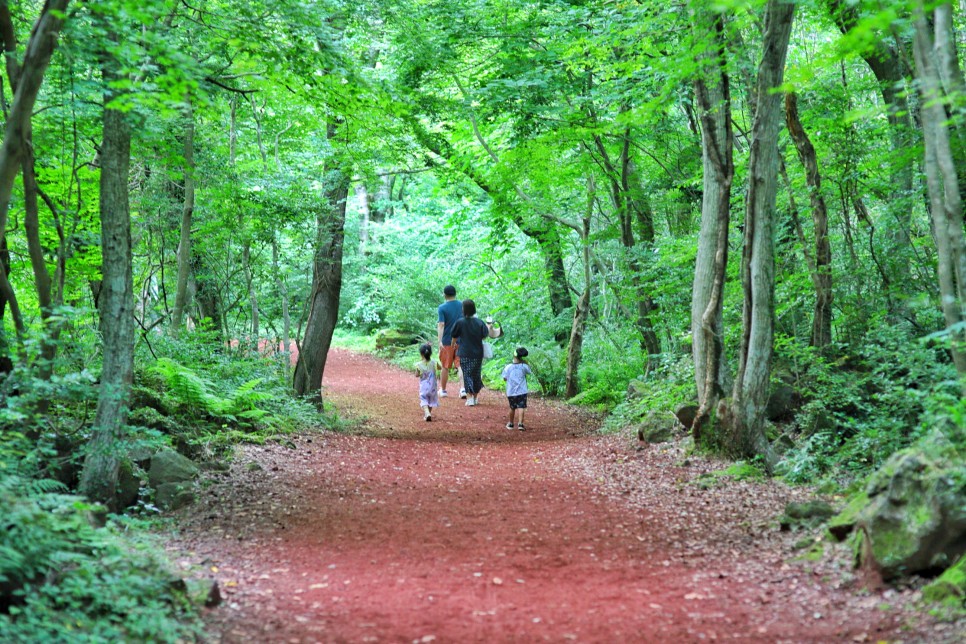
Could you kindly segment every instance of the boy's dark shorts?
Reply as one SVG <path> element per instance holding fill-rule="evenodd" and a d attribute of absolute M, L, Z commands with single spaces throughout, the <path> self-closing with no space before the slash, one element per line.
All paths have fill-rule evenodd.
<path fill-rule="evenodd" d="M 519 395 L 511 396 L 507 397 L 509 404 L 511 409 L 527 409 L 527 393 Z"/>

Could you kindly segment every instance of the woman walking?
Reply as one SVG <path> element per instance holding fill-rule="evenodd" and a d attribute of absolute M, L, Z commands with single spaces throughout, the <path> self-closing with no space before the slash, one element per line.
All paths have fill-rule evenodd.
<path fill-rule="evenodd" d="M 457 354 L 462 368 L 465 389 L 467 398 L 466 406 L 474 406 L 478 404 L 477 398 L 483 387 L 481 372 L 483 357 L 483 340 L 489 337 L 496 337 L 500 334 L 488 324 L 476 317 L 476 306 L 474 301 L 470 299 L 462 300 L 463 318 L 457 321 L 452 330 L 452 337 L 458 340 Z"/>

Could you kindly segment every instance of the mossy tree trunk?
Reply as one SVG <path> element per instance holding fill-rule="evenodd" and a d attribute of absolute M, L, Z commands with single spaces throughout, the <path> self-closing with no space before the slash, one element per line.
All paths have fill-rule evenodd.
<path fill-rule="evenodd" d="M 80 491 L 90 499 L 104 504 L 113 511 L 119 510 L 117 488 L 121 456 L 117 451 L 127 417 L 130 388 L 133 380 L 134 328 L 133 266 L 128 185 L 131 132 L 125 113 L 111 107 L 110 102 L 115 96 L 112 90 L 106 89 L 104 94 L 103 135 L 101 151 L 100 207 L 102 259 L 102 289 L 99 301 L 100 329 L 103 340 L 103 361 L 99 397 L 89 446 L 80 481 Z M 104 80 L 106 88 L 117 78 L 112 61 L 105 62 Z"/>

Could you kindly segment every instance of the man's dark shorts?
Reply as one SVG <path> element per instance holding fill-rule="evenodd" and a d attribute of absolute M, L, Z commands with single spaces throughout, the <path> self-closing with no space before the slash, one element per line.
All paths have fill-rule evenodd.
<path fill-rule="evenodd" d="M 522 395 L 508 396 L 507 398 L 511 409 L 527 409 L 527 394 L 520 394 Z"/>

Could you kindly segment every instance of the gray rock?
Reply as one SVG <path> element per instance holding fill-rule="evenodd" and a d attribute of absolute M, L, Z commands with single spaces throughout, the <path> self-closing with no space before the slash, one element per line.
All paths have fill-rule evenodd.
<path fill-rule="evenodd" d="M 125 460 L 121 462 L 118 474 L 118 486 L 117 493 L 118 507 L 125 508 L 132 506 L 137 500 L 139 493 L 141 483 L 139 478 L 135 473 L 135 469 L 133 463 L 129 460 Z"/>
<path fill-rule="evenodd" d="M 195 498 L 192 484 L 184 482 L 170 482 L 157 485 L 155 491 L 155 504 L 163 510 L 177 510 L 193 503 Z"/>
<path fill-rule="evenodd" d="M 834 510 L 831 505 L 824 501 L 818 500 L 803 502 L 791 502 L 786 505 L 784 516 L 780 520 L 781 530 L 786 531 L 796 528 L 807 528 L 817 526 L 824 522 L 835 514 Z"/>
<path fill-rule="evenodd" d="M 774 388 L 769 397 L 766 407 L 766 416 L 768 420 L 772 421 L 789 420 L 794 414 L 794 412 L 798 405 L 799 397 L 795 389 L 786 384 L 780 384 Z"/>
<path fill-rule="evenodd" d="M 148 474 L 151 487 L 158 489 L 160 485 L 195 480 L 200 470 L 194 462 L 173 450 L 162 450 L 153 456 Z"/>
<path fill-rule="evenodd" d="M 679 407 L 674 413 L 679 423 L 686 429 L 690 431 L 698 412 L 699 408 L 697 405 L 691 404 Z"/>
<path fill-rule="evenodd" d="M 636 426 L 636 433 L 639 440 L 649 443 L 669 442 L 673 437 L 677 422 L 676 418 L 669 414 L 660 414 L 656 412 L 651 412 L 644 420 Z"/>
<path fill-rule="evenodd" d="M 856 527 L 864 532 L 867 544 L 862 553 L 863 560 L 873 562 L 886 580 L 910 574 L 940 570 L 949 566 L 966 552 L 966 465 L 911 449 L 894 454 L 879 471 L 871 476 L 866 490 L 870 503 L 859 512 Z"/>

